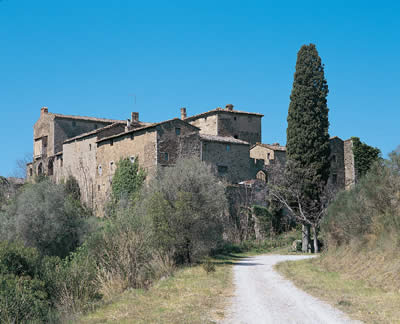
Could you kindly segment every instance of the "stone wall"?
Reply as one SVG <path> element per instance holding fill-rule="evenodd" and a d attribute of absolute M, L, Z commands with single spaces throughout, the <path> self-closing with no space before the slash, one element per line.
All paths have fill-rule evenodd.
<path fill-rule="evenodd" d="M 61 160 L 55 161 L 60 163 L 56 166 L 60 169 L 60 173 L 56 171 L 55 175 L 56 181 L 60 181 L 62 178 L 66 178 L 71 175 L 78 181 L 81 192 L 81 199 L 88 207 L 93 208 L 95 199 L 96 169 L 96 154 L 97 146 L 96 142 L 97 138 L 95 133 L 93 135 L 70 142 L 63 145 L 63 166 L 61 169 L 60 164 Z"/>
<path fill-rule="evenodd" d="M 215 173 L 221 177 L 232 183 L 237 183 L 244 180 L 255 178 L 256 171 L 253 168 L 254 162 L 249 157 L 249 145 L 243 144 L 223 143 L 211 141 L 202 141 L 202 160 L 212 165 Z"/>
<path fill-rule="evenodd" d="M 331 151 L 330 158 L 330 175 L 328 180 L 328 184 L 329 183 L 338 189 L 341 190 L 345 188 L 345 178 L 344 155 L 344 141 L 337 137 L 335 137 L 330 139 L 330 147 Z"/>
<path fill-rule="evenodd" d="M 162 166 L 168 166 L 176 164 L 178 159 L 188 157 L 195 157 L 200 158 L 200 152 L 201 148 L 199 135 L 199 130 L 178 120 L 173 120 L 171 121 L 157 126 L 157 163 Z"/>
<path fill-rule="evenodd" d="M 101 128 L 110 124 L 110 122 L 105 122 L 88 120 L 61 118 L 56 117 L 54 121 L 54 153 L 62 151 L 62 146 L 65 140 L 69 139 L 88 132 Z"/>
<path fill-rule="evenodd" d="M 190 120 L 190 124 L 199 128 L 200 128 L 200 134 L 218 135 L 218 116 L 219 115 L 216 114 L 212 115 L 205 115 L 204 117 L 200 117 L 193 120 Z"/>
<path fill-rule="evenodd" d="M 220 111 L 218 114 L 218 136 L 230 136 L 247 142 L 251 144 L 254 144 L 261 141 L 261 116 L 249 114 L 244 114 L 226 111 Z"/>
<path fill-rule="evenodd" d="M 130 158 L 133 160 L 137 158 L 140 166 L 146 171 L 148 177 L 151 177 L 155 174 L 157 166 L 157 132 L 155 128 L 143 130 L 124 134 L 116 138 L 104 139 L 98 143 L 96 158 L 96 179 L 95 188 L 96 192 L 95 199 L 95 210 L 98 215 L 103 215 L 103 210 L 104 204 L 108 199 L 111 192 L 111 186 L 112 180 L 118 161 L 123 158 Z"/>
<path fill-rule="evenodd" d="M 349 139 L 344 141 L 344 154 L 345 184 L 345 189 L 349 189 L 357 182 L 355 164 L 353 150 L 353 143 L 351 139 Z"/>

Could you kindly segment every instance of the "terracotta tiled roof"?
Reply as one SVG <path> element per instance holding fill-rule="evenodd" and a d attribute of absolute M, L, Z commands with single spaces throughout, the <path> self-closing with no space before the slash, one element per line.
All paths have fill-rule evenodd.
<path fill-rule="evenodd" d="M 227 137 L 214 135 L 204 134 L 200 134 L 200 139 L 204 141 L 220 142 L 225 143 L 240 144 L 249 145 L 249 143 L 245 141 L 231 137 Z"/>
<path fill-rule="evenodd" d="M 185 118 L 185 121 L 188 121 L 202 117 L 209 114 L 213 114 L 219 112 L 231 113 L 236 114 L 240 114 L 253 115 L 261 117 L 265 116 L 263 114 L 247 112 L 243 111 L 233 110 L 229 110 L 221 108 L 216 108 L 205 112 L 195 115 Z"/>
<path fill-rule="evenodd" d="M 285 146 L 275 145 L 259 143 L 256 143 L 256 144 L 252 146 L 252 148 L 256 146 L 259 146 L 267 148 L 272 150 L 279 151 L 286 151 L 286 147 Z"/>
<path fill-rule="evenodd" d="M 175 118 L 168 120 L 157 123 L 152 124 L 130 130 L 129 131 L 114 135 L 107 137 L 102 138 L 98 140 L 97 139 L 97 143 L 122 136 L 139 131 L 148 129 L 164 124 L 168 123 L 172 121 L 178 121 L 185 124 L 187 126 L 197 130 L 201 130 L 199 128 L 193 125 L 189 124 L 189 123 L 178 118 Z"/>
<path fill-rule="evenodd" d="M 48 114 L 53 116 L 57 118 L 71 119 L 78 120 L 93 121 L 110 123 L 114 123 L 119 122 L 124 123 L 127 121 L 120 120 L 116 120 L 103 118 L 89 117 L 85 116 L 67 115 L 59 114 L 55 113 L 51 113 L 49 112 Z"/>

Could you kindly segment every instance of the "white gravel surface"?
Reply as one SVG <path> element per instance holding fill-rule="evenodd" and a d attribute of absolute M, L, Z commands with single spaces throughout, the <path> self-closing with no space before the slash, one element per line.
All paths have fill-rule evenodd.
<path fill-rule="evenodd" d="M 297 288 L 294 284 L 284 278 L 273 269 L 274 265 L 280 262 L 288 260 L 298 260 L 308 258 L 311 256 L 281 255 L 263 255 L 244 259 L 235 265 L 233 269 L 234 273 L 235 295 L 232 299 L 231 305 L 228 310 L 226 319 L 221 322 L 224 324 L 256 324 L 271 323 L 275 324 L 286 323 L 314 323 L 318 324 L 331 323 L 361 323 L 359 322 L 350 320 L 345 314 L 326 303 L 321 301 Z"/>

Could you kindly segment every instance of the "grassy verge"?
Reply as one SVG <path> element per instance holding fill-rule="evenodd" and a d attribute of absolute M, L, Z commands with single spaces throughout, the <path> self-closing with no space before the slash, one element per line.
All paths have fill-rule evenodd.
<path fill-rule="evenodd" d="M 234 262 L 242 257 L 231 254 L 212 259 L 216 266 L 216 271 L 207 274 L 201 265 L 184 268 L 178 271 L 171 277 L 160 281 L 146 291 L 142 290 L 129 290 L 117 297 L 106 305 L 100 307 L 94 312 L 79 319 L 77 323 L 170 323 L 214 323 L 223 317 L 228 298 L 233 292 L 231 267 Z"/>
<path fill-rule="evenodd" d="M 298 287 L 319 298 L 326 301 L 335 307 L 348 314 L 351 318 L 360 320 L 366 323 L 400 323 L 400 291 L 389 291 L 372 285 L 363 280 L 352 278 L 340 272 L 331 271 L 327 271 L 323 264 L 323 259 L 316 259 L 285 262 L 277 265 L 277 270 L 295 283 Z"/>
<path fill-rule="evenodd" d="M 227 245 L 215 252 L 212 261 L 215 265 L 216 271 L 207 274 L 202 265 L 183 268 L 177 271 L 172 277 L 159 281 L 147 290 L 132 289 L 117 296 L 107 303 L 100 306 L 92 312 L 79 318 L 76 323 L 88 324 L 99 323 L 191 323 L 214 323 L 223 318 L 229 302 L 229 297 L 233 295 L 232 267 L 237 261 L 248 256 L 264 253 L 288 253 L 290 244 L 299 234 L 294 231 L 279 236 L 272 240 L 267 240 L 263 242 L 246 242 L 239 245 Z"/>

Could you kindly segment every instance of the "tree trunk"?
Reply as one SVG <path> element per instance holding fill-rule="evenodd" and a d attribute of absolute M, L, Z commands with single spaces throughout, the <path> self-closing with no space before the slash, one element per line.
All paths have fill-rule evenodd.
<path fill-rule="evenodd" d="M 310 233 L 310 225 L 302 225 L 302 252 L 306 253 L 309 252 Z"/>
<path fill-rule="evenodd" d="M 312 229 L 313 231 L 314 240 L 313 238 L 314 244 L 314 253 L 318 253 L 319 251 L 318 243 L 317 234 L 317 229 L 314 225 Z"/>

